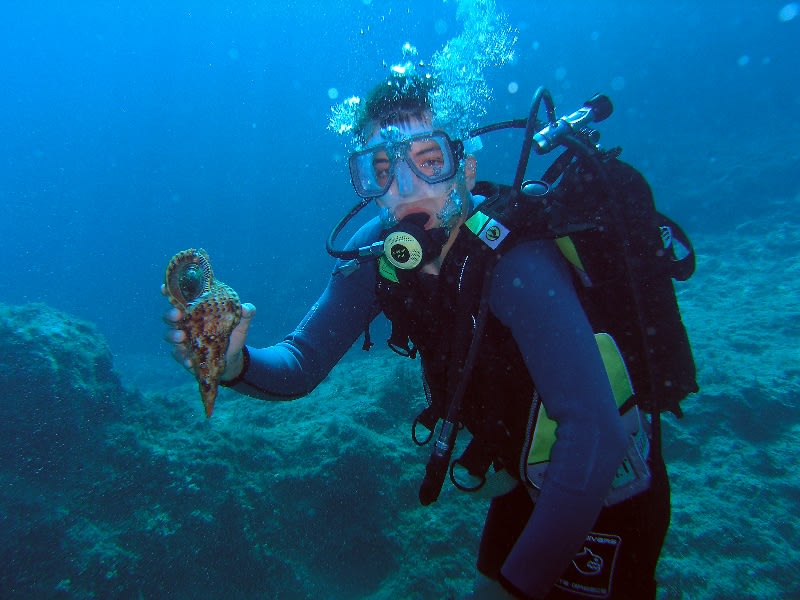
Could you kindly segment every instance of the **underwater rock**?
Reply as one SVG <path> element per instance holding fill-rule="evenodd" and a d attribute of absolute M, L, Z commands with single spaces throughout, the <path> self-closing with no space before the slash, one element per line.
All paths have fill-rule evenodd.
<path fill-rule="evenodd" d="M 36 303 L 19 306 L 0 305 L 0 338 L 4 341 L 0 356 L 0 387 L 3 391 L 0 424 L 0 455 L 8 467 L 21 471 L 60 476 L 81 458 L 76 454 L 99 439 L 103 425 L 121 414 L 123 404 L 130 393 L 124 390 L 112 365 L 112 354 L 106 341 L 97 331 L 94 325 L 43 304 Z"/>

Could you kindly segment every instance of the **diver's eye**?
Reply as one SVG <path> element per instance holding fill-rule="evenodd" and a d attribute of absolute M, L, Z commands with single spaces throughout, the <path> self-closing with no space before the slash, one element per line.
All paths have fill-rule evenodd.
<path fill-rule="evenodd" d="M 372 164 L 374 176 L 379 185 L 385 185 L 385 184 L 390 176 L 390 167 L 391 165 L 389 159 L 385 155 L 382 157 L 376 157 Z"/>
<path fill-rule="evenodd" d="M 435 177 L 440 175 L 444 169 L 445 165 L 445 159 L 443 151 L 439 144 L 435 141 L 431 139 L 426 139 L 416 143 L 413 148 L 412 155 L 415 167 L 423 174 L 428 177 Z"/>
<path fill-rule="evenodd" d="M 426 175 L 435 177 L 441 174 L 443 170 L 444 166 L 444 161 L 440 158 L 433 158 L 422 162 L 419 166 L 420 170 L 426 174 Z"/>

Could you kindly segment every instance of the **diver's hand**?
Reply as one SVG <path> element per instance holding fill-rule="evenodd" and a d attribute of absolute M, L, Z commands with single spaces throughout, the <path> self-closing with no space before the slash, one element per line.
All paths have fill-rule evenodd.
<path fill-rule="evenodd" d="M 226 354 L 226 368 L 221 379 L 225 381 L 231 380 L 238 376 L 243 366 L 242 349 L 245 345 L 250 323 L 256 312 L 256 307 L 250 303 L 243 303 L 240 323 L 232 330 Z M 184 315 L 180 309 L 174 306 L 164 314 L 163 320 L 170 327 L 164 337 L 166 341 L 173 345 L 172 356 L 185 368 L 195 374 L 188 347 L 185 332 L 178 327 Z M 161 294 L 167 296 L 166 288 L 162 283 Z"/>
<path fill-rule="evenodd" d="M 229 381 L 236 378 L 242 372 L 243 366 L 243 356 L 242 349 L 245 345 L 248 332 L 251 321 L 256 313 L 256 307 L 250 303 L 242 303 L 242 312 L 240 321 L 231 333 L 228 348 L 226 352 L 226 368 L 221 378 L 224 381 Z"/>

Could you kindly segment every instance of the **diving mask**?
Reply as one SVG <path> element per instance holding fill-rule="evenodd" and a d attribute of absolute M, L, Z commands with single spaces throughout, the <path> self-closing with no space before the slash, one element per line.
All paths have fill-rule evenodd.
<path fill-rule="evenodd" d="M 408 183 L 404 180 L 412 173 L 428 184 L 433 184 L 449 180 L 455 176 L 460 162 L 464 155 L 463 145 L 461 141 L 452 141 L 444 131 L 436 130 L 405 137 L 398 127 L 391 126 L 381 129 L 380 135 L 384 141 L 351 154 L 349 161 L 351 180 L 356 193 L 363 198 L 373 198 L 383 196 L 388 190 L 396 178 L 401 189 Z"/>

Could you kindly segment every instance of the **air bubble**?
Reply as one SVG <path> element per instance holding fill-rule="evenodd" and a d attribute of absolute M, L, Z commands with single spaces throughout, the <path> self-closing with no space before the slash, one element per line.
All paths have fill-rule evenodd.
<path fill-rule="evenodd" d="M 800 12 L 800 4 L 793 2 L 782 7 L 778 13 L 778 17 L 781 22 L 787 22 L 792 20 L 797 17 Z"/>
<path fill-rule="evenodd" d="M 422 61 L 417 56 L 417 49 L 409 42 L 403 45 L 403 64 L 390 65 L 384 60 L 384 64 L 394 76 L 437 78 L 437 85 L 428 98 L 435 116 L 434 125 L 459 138 L 466 136 L 486 113 L 486 103 L 492 100 L 492 92 L 485 79 L 483 71 L 490 66 L 501 66 L 513 60 L 514 56 L 513 47 L 517 40 L 517 31 L 508 25 L 506 16 L 497 10 L 495 0 L 457 0 L 456 18 L 463 24 L 461 32 L 447 41 L 432 57 L 430 61 Z M 340 134 L 353 134 L 360 114 L 359 107 L 346 101 L 332 107 L 329 129 Z M 447 31 L 447 23 L 440 19 L 434 23 L 435 31 L 441 35 Z"/>

